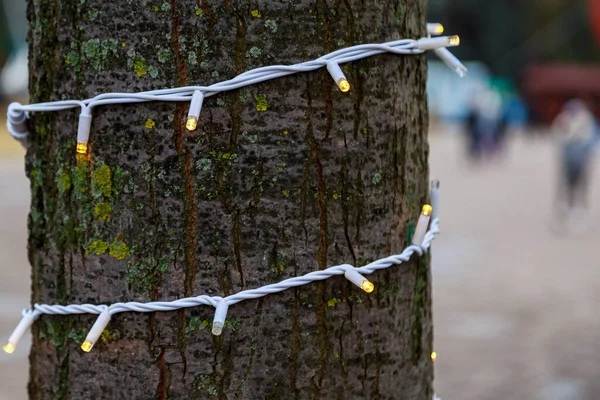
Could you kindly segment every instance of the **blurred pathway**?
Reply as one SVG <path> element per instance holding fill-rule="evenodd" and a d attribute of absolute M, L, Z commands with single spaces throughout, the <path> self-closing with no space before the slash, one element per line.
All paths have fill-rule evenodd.
<path fill-rule="evenodd" d="M 511 142 L 506 159 L 472 168 L 463 160 L 460 136 L 433 134 L 431 138 L 431 176 L 441 179 L 442 196 L 441 215 L 442 232 L 433 246 L 433 273 L 435 348 L 438 353 L 435 385 L 438 395 L 445 400 L 527 399 L 538 400 L 590 400 L 600 398 L 600 265 L 596 251 L 600 246 L 600 169 L 597 164 L 593 178 L 593 209 L 589 216 L 592 227 L 587 234 L 576 237 L 561 236 L 550 229 L 555 180 L 554 149 L 551 141 L 519 139 Z"/>
<path fill-rule="evenodd" d="M 27 216 L 29 209 L 29 181 L 25 178 L 22 150 L 11 151 L 9 157 L 0 158 L 0 274 L 0 338 L 2 346 L 20 319 L 20 310 L 29 306 L 30 278 L 29 264 L 27 259 L 26 238 Z M 10 357 L 1 351 L 0 358 L 0 400 L 17 400 L 26 399 L 26 392 L 28 360 L 30 341 L 28 335 Z M 0 130 L 0 135 L 8 135 Z"/>

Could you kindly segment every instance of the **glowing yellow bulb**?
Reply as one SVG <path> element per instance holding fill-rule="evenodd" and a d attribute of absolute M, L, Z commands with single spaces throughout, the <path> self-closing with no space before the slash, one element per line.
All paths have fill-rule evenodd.
<path fill-rule="evenodd" d="M 90 352 L 93 346 L 93 343 L 86 341 L 81 345 L 81 349 L 86 352 Z"/>
<path fill-rule="evenodd" d="M 187 130 L 192 131 L 193 131 L 196 129 L 197 125 L 197 120 L 194 118 L 188 118 L 186 125 Z"/>
<path fill-rule="evenodd" d="M 434 29 L 434 33 L 440 35 L 444 32 L 444 28 L 442 24 L 436 24 L 435 28 Z"/>
<path fill-rule="evenodd" d="M 9 342 L 4 346 L 3 345 L 3 349 L 6 353 L 11 354 L 14 352 L 15 348 L 14 344 L 13 344 Z"/>
<path fill-rule="evenodd" d="M 434 361 L 435 362 L 437 358 L 437 354 L 435 351 L 431 353 L 431 357 L 432 361 Z"/>
<path fill-rule="evenodd" d="M 455 35 L 456 36 L 450 36 L 448 39 L 449 46 L 457 46 L 460 44 L 460 40 L 459 36 Z"/>
<path fill-rule="evenodd" d="M 342 92 L 347 92 L 350 90 L 350 86 L 349 82 L 345 79 L 341 79 L 338 84 L 339 88 Z"/>
<path fill-rule="evenodd" d="M 431 205 L 428 204 L 424 204 L 422 208 L 422 214 L 426 216 L 432 215 L 431 214 L 433 209 Z"/>
<path fill-rule="evenodd" d="M 82 142 L 78 142 L 76 148 L 76 152 L 80 154 L 86 154 L 88 150 L 88 146 L 87 143 Z"/>
<path fill-rule="evenodd" d="M 370 293 L 374 290 L 374 284 L 366 279 L 361 282 L 361 287 L 365 292 Z"/>

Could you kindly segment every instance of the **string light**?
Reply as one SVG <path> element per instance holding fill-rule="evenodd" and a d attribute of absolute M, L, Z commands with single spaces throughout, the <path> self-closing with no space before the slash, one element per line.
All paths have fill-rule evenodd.
<path fill-rule="evenodd" d="M 466 67 L 461 63 L 459 59 L 452 54 L 446 47 L 434 49 L 434 53 L 452 70 L 456 73 L 462 78 L 465 77 L 468 71 Z M 427 23 L 427 30 L 430 36 L 437 36 L 442 34 L 444 30 L 443 26 L 441 24 L 433 23 Z M 455 41 L 457 46 L 460 42 L 460 39 L 457 37 L 453 37 L 452 41 Z M 434 210 L 436 209 L 434 205 Z"/>
<path fill-rule="evenodd" d="M 17 345 L 27 331 L 31 326 L 38 316 L 40 312 L 29 310 L 25 310 L 22 315 L 22 319 L 12 333 L 7 342 L 3 347 L 3 349 L 6 353 L 11 354 L 13 353 Z"/>
<path fill-rule="evenodd" d="M 192 96 L 186 124 L 186 128 L 190 131 L 194 131 L 196 129 L 202 106 L 204 97 L 203 93 L 199 90 L 195 90 Z"/>
<path fill-rule="evenodd" d="M 92 327 L 81 346 L 81 349 L 86 352 L 90 352 L 92 348 L 100 337 L 102 333 L 106 328 L 111 318 L 110 312 L 106 309 L 101 313 Z"/>
<path fill-rule="evenodd" d="M 340 67 L 337 63 L 333 61 L 329 61 L 327 64 L 327 69 L 334 81 L 342 92 L 348 92 L 350 89 L 350 85 Z"/>
<path fill-rule="evenodd" d="M 446 47 L 457 46 L 460 42 L 458 36 L 439 36 L 417 39 L 402 39 L 379 44 L 362 44 L 337 50 L 313 60 L 293 65 L 278 65 L 261 67 L 243 73 L 231 79 L 206 86 L 191 86 L 147 91 L 136 93 L 110 93 L 102 94 L 86 100 L 66 100 L 26 105 L 15 103 L 9 105 L 7 115 L 7 127 L 10 134 L 24 145 L 28 135 L 27 119 L 30 112 L 51 112 L 76 108 L 81 108 L 77 133 L 77 143 L 76 150 L 79 155 L 89 153 L 89 142 L 93 108 L 104 105 L 139 103 L 153 101 L 176 102 L 190 102 L 190 107 L 185 126 L 190 132 L 196 128 L 204 97 L 212 96 L 223 92 L 242 88 L 247 86 L 293 74 L 313 71 L 326 66 L 340 90 L 344 92 L 350 91 L 350 86 L 339 65 L 388 52 L 400 55 L 409 55 L 420 54 L 428 50 L 444 49 Z M 467 69 L 450 54 L 442 51 L 437 54 L 458 73 L 464 75 Z M 440 34 L 444 29 L 438 24 L 431 28 L 427 27 L 430 34 Z"/>
<path fill-rule="evenodd" d="M 371 274 L 378 270 L 385 269 L 408 261 L 415 253 L 420 256 L 429 249 L 434 238 L 439 234 L 438 218 L 431 220 L 431 226 L 419 245 L 414 244 L 407 247 L 401 253 L 377 260 L 359 268 L 346 264 L 330 267 L 324 270 L 319 270 L 254 289 L 248 289 L 226 297 L 212 296 L 203 295 L 171 301 L 163 301 L 144 303 L 134 302 L 116 303 L 109 306 L 105 305 L 82 304 L 62 305 L 35 304 L 32 310 L 24 310 L 22 319 L 4 347 L 6 353 L 12 353 L 21 338 L 37 318 L 42 314 L 55 315 L 84 314 L 82 313 L 98 314 L 98 317 L 81 346 L 82 351 L 89 352 L 93 347 L 109 323 L 112 315 L 124 312 L 146 312 L 171 311 L 203 305 L 215 307 L 215 314 L 212 326 L 212 334 L 216 336 L 221 335 L 224 327 L 229 306 L 233 305 L 245 300 L 254 299 L 284 291 L 288 289 L 327 279 L 336 276 L 343 275 L 355 285 L 368 293 L 374 292 L 374 285 L 365 278 L 363 274 Z M 425 204 L 419 222 L 427 213 L 427 223 L 431 214 L 431 206 Z"/>
<path fill-rule="evenodd" d="M 431 358 L 433 362 L 435 362 L 437 358 L 437 354 L 434 350 L 431 354 Z"/>
<path fill-rule="evenodd" d="M 422 206 L 422 211 L 419 217 L 412 240 L 413 245 L 419 246 L 423 243 L 430 220 L 432 211 L 432 205 L 426 204 Z"/>

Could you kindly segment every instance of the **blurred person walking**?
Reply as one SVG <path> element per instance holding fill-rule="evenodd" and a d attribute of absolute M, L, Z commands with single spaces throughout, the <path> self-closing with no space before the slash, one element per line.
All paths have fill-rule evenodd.
<path fill-rule="evenodd" d="M 562 111 L 553 122 L 552 129 L 558 138 L 559 150 L 559 165 L 560 173 L 557 197 L 557 213 L 559 229 L 567 229 L 567 231 L 581 231 L 585 229 L 585 212 L 588 205 L 588 195 L 589 177 L 594 147 L 597 141 L 597 125 L 593 115 L 589 110 L 584 102 L 580 100 L 571 100 L 564 105 Z"/>
<path fill-rule="evenodd" d="M 498 132 L 502 127 L 500 123 L 502 115 L 502 100 L 499 94 L 489 87 L 480 87 L 476 91 L 473 97 L 466 123 L 467 143 L 467 152 L 471 160 L 478 161 L 483 157 L 492 155 L 500 146 L 498 146 L 503 138 L 501 135 L 505 132 Z"/>

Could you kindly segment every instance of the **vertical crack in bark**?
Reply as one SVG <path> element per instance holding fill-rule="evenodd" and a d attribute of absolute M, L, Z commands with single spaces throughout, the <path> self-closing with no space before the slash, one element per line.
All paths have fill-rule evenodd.
<path fill-rule="evenodd" d="M 349 201 L 349 188 L 351 188 L 351 184 L 348 179 L 347 162 L 349 157 L 348 153 L 348 149 L 349 148 L 345 147 L 344 161 L 340 172 L 342 184 L 341 203 L 342 201 L 342 216 L 344 228 L 344 235 L 346 240 L 346 244 L 353 261 L 353 265 L 357 265 L 356 254 L 349 232 L 349 211 L 348 207 Z"/>
<path fill-rule="evenodd" d="M 244 63 L 246 48 L 246 27 L 244 19 L 240 14 L 236 13 L 236 20 L 237 24 L 236 31 L 236 44 L 234 57 L 235 73 L 236 75 L 244 72 Z M 240 90 L 235 90 L 231 96 L 232 100 L 231 113 L 232 126 L 230 140 L 230 147 L 229 151 L 232 153 L 237 150 L 237 142 L 241 124 L 241 113 Z"/>
<path fill-rule="evenodd" d="M 381 372 L 382 363 L 382 359 L 380 349 L 380 343 L 381 339 L 380 338 L 379 331 L 378 329 L 375 344 L 375 373 L 376 371 L 375 378 L 373 384 L 373 388 L 372 399 L 380 399 L 379 387 Z"/>
<path fill-rule="evenodd" d="M 233 346 L 236 341 L 234 332 L 232 332 L 228 341 L 226 345 L 221 363 L 221 367 L 223 371 L 223 375 L 221 377 L 219 385 L 219 399 L 227 399 L 227 395 L 231 379 L 231 377 L 235 370 L 235 367 L 233 359 Z M 222 340 L 224 342 L 225 339 L 221 336 L 218 340 Z M 220 343 L 224 346 L 226 344 Z"/>
<path fill-rule="evenodd" d="M 344 331 L 344 325 L 346 324 L 347 320 L 348 319 L 344 318 L 340 327 L 340 332 L 338 336 L 339 350 L 339 364 L 343 374 L 346 379 L 347 375 L 347 370 L 344 358 L 344 349 L 343 345 Z M 351 306 L 349 303 L 349 307 L 351 310 Z"/>
<path fill-rule="evenodd" d="M 156 394 L 156 400 L 167 400 L 168 394 L 170 383 L 170 373 L 166 364 L 165 360 L 166 348 L 161 347 L 159 355 L 155 362 L 158 367 L 160 372 Z"/>
<path fill-rule="evenodd" d="M 185 309 L 178 310 L 178 330 L 177 335 L 178 349 L 183 365 L 182 381 L 185 383 L 187 375 L 187 355 L 186 357 L 187 346 L 186 331 L 185 333 L 186 324 Z"/>
<path fill-rule="evenodd" d="M 236 265 L 240 278 L 240 290 L 243 290 L 245 286 L 245 279 L 242 264 L 240 248 L 241 210 L 237 205 L 232 205 L 231 196 L 226 196 L 225 191 L 219 189 L 219 193 L 222 193 L 221 198 L 226 208 L 230 210 L 233 219 L 232 236 Z M 246 45 L 246 26 L 243 16 L 236 12 L 236 45 L 234 58 L 235 70 L 236 75 L 244 71 L 244 60 Z M 239 91 L 235 91 L 232 96 L 231 116 L 232 126 L 229 144 L 229 153 L 233 154 L 237 153 L 238 145 L 238 140 L 241 124 L 241 111 L 242 107 Z M 228 163 L 224 168 L 225 171 L 230 168 Z M 222 174 L 226 176 L 226 171 Z"/>
<path fill-rule="evenodd" d="M 233 216 L 234 221 L 232 231 L 232 238 L 234 247 L 234 251 L 236 262 L 237 269 L 240 276 L 240 290 L 243 290 L 245 286 L 243 269 L 242 266 L 240 247 L 240 232 L 241 226 L 240 215 L 241 211 L 237 208 Z"/>
<path fill-rule="evenodd" d="M 182 194 L 184 206 L 184 230 L 185 234 L 183 246 L 184 250 L 185 277 L 184 282 L 184 294 L 187 298 L 193 294 L 196 272 L 196 231 L 197 219 L 194 183 L 190 154 L 183 149 L 184 133 L 183 118 L 185 105 L 178 105 L 174 113 L 175 142 L 180 161 L 180 167 L 184 178 L 185 194 Z M 172 32 L 171 31 L 172 44 L 176 59 L 179 85 L 184 86 L 187 81 L 187 76 L 185 60 L 180 45 L 180 14 L 176 7 L 177 1 L 171 0 Z M 187 362 L 186 351 L 187 347 L 186 324 L 186 316 L 184 311 L 178 313 L 179 321 L 177 338 L 180 356 L 184 365 L 183 372 L 183 379 L 185 380 L 187 369 Z"/>
<path fill-rule="evenodd" d="M 184 146 L 184 125 L 183 118 L 185 105 L 180 105 L 176 108 L 174 120 L 176 148 L 180 158 L 180 165 L 185 187 L 183 197 L 185 220 L 185 240 L 184 244 L 185 256 L 185 265 L 184 296 L 188 297 L 193 294 L 196 272 L 196 228 L 197 224 L 196 199 L 190 153 L 185 151 Z M 176 0 L 171 0 L 172 20 L 172 41 L 176 56 L 179 81 L 179 85 L 185 85 L 187 78 L 185 61 L 180 47 L 179 32 L 179 14 L 176 8 Z"/>
<path fill-rule="evenodd" d="M 317 170 L 317 208 L 319 215 L 319 228 L 318 268 L 321 270 L 327 268 L 327 250 L 328 246 L 327 215 L 327 211 L 325 197 L 326 186 L 324 180 L 324 171 L 319 156 L 319 145 L 314 135 L 312 123 L 312 99 L 309 86 L 307 86 L 307 91 L 306 140 L 308 145 Z M 317 285 L 317 303 L 315 308 L 320 346 L 319 369 L 316 376 L 316 383 L 312 380 L 311 391 L 311 398 L 317 399 L 320 395 L 320 390 L 323 378 L 325 376 L 328 356 L 328 341 L 325 314 L 325 283 L 320 281 Z"/>
<path fill-rule="evenodd" d="M 290 337 L 291 341 L 290 350 L 289 366 L 290 382 L 290 389 L 294 395 L 294 399 L 298 399 L 299 394 L 297 387 L 297 363 L 299 352 L 300 329 L 299 324 L 299 304 L 300 302 L 298 290 L 294 288 L 294 296 L 292 304 L 291 317 L 292 318 L 291 325 L 291 333 Z"/>

